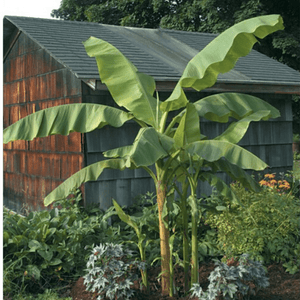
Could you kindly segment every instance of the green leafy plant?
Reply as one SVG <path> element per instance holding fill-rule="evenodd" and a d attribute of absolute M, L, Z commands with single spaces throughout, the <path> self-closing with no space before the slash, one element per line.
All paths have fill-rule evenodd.
<path fill-rule="evenodd" d="M 163 294 L 171 294 L 174 289 L 170 280 L 170 231 L 173 229 L 168 226 L 168 219 L 172 209 L 172 196 L 175 189 L 183 191 L 180 206 L 184 221 L 183 231 L 185 237 L 183 241 L 185 273 L 188 274 L 188 262 L 192 260 L 192 283 L 197 282 L 198 258 L 196 227 L 192 229 L 191 247 L 192 251 L 190 259 L 187 235 L 187 223 L 188 211 L 186 203 L 188 187 L 191 191 L 190 204 L 194 224 L 198 222 L 199 214 L 195 212 L 196 190 L 199 179 L 216 186 L 219 191 L 237 201 L 230 189 L 215 173 L 219 171 L 227 172 L 234 180 L 240 180 L 248 188 L 258 190 L 258 185 L 243 169 L 263 170 L 267 165 L 253 154 L 236 145 L 243 137 L 252 121 L 268 120 L 279 116 L 279 112 L 269 104 L 254 96 L 232 93 L 226 93 L 209 96 L 193 103 L 188 100 L 184 88 L 191 88 L 200 91 L 215 84 L 218 74 L 230 71 L 240 57 L 247 55 L 257 41 L 274 32 L 283 29 L 283 21 L 279 15 L 268 15 L 247 20 L 233 26 L 218 36 L 189 62 L 174 90 L 166 101 L 160 102 L 158 92 L 154 98 L 155 80 L 150 76 L 139 72 L 125 56 L 112 45 L 102 40 L 92 37 L 83 43 L 88 55 L 96 59 L 102 83 L 106 85 L 117 105 L 127 110 L 96 104 L 87 103 L 64 105 L 42 110 L 24 118 L 4 130 L 3 138 L 5 143 L 20 139 L 29 140 L 54 134 L 66 135 L 73 131 L 84 133 L 107 126 L 120 127 L 129 120 L 135 121 L 141 128 L 137 135 L 133 144 L 104 152 L 104 156 L 109 159 L 92 164 L 73 175 L 48 195 L 44 200 L 46 206 L 54 201 L 66 198 L 74 187 L 78 188 L 82 183 L 97 179 L 105 169 L 144 168 L 153 179 L 156 187 L 160 239 L 162 286 Z M 235 120 L 222 135 L 210 140 L 200 130 L 200 118 L 205 118 L 212 121 L 226 123 L 231 117 Z M 170 122 L 167 123 L 169 112 L 181 110 Z M 150 165 L 155 165 L 155 172 L 150 169 Z"/>
<path fill-rule="evenodd" d="M 14 296 L 14 300 L 53 300 L 72 300 L 72 298 L 70 297 L 59 297 L 59 296 L 55 291 L 49 290 L 44 290 L 46 291 L 42 294 L 21 294 Z"/>
<path fill-rule="evenodd" d="M 92 209 L 88 211 L 84 210 L 79 204 L 81 200 L 81 195 L 76 193 L 75 197 L 55 204 L 61 208 L 55 207 L 49 211 L 30 212 L 28 216 L 24 217 L 16 214 L 11 214 L 8 210 L 4 210 L 3 217 L 3 246 L 4 268 L 4 294 L 16 294 L 23 290 L 28 291 L 42 291 L 56 284 L 60 285 L 69 281 L 70 279 L 80 275 L 85 266 L 85 256 L 89 253 L 84 248 L 96 241 L 105 241 L 109 239 L 113 240 L 116 229 L 108 225 L 107 220 L 113 212 L 110 210 L 105 215 L 99 210 Z"/>
<path fill-rule="evenodd" d="M 250 259 L 248 254 L 244 254 L 236 260 L 232 260 L 227 263 L 228 264 L 215 260 L 216 267 L 209 277 L 210 283 L 206 292 L 205 293 L 198 283 L 194 284 L 191 289 L 192 297 L 197 297 L 203 300 L 214 300 L 223 295 L 223 299 L 240 299 L 241 294 L 244 299 L 250 299 L 250 295 L 255 295 L 259 289 L 269 287 L 269 282 L 265 270 L 260 262 L 257 262 Z"/>
<path fill-rule="evenodd" d="M 122 245 L 107 243 L 94 247 L 87 263 L 87 269 L 88 273 L 84 276 L 84 283 L 87 287 L 87 290 L 98 294 L 97 300 L 105 299 L 104 297 L 111 299 L 130 299 L 134 292 L 130 287 L 138 277 L 136 273 L 134 273 L 133 268 L 137 267 L 140 269 L 145 269 L 145 263 L 131 260 L 132 256 L 132 252 L 129 250 L 123 249 Z"/>
<path fill-rule="evenodd" d="M 297 153 L 297 151 L 294 151 L 293 154 L 293 160 L 296 161 L 300 160 L 300 153 Z"/>
<path fill-rule="evenodd" d="M 295 143 L 299 143 L 300 141 L 300 135 L 298 134 L 293 134 L 293 142 Z"/>
<path fill-rule="evenodd" d="M 230 203 L 230 201 L 224 199 L 224 205 L 227 209 L 218 214 L 213 214 L 209 213 L 206 222 L 218 230 L 219 247 L 224 251 L 227 258 L 245 253 L 249 253 L 251 257 L 268 263 L 271 261 L 284 262 L 289 263 L 290 268 L 293 266 L 298 269 L 300 265 L 295 266 L 299 260 L 299 248 L 300 234 L 299 230 L 300 202 L 289 190 L 290 186 L 286 181 L 273 179 L 274 174 L 267 174 L 264 179 L 259 182 L 263 185 L 263 189 L 259 193 L 255 193 L 245 189 L 241 184 L 235 183 L 232 188 L 241 201 L 242 206 Z"/>

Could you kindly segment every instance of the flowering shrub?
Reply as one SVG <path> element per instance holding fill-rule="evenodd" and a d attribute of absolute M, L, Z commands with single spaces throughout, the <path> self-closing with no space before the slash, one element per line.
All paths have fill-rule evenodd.
<path fill-rule="evenodd" d="M 278 180 L 275 179 L 275 174 L 265 174 L 264 177 L 259 183 L 261 186 L 269 187 L 270 189 L 274 189 L 278 192 L 280 193 L 288 191 L 291 187 L 289 183 L 285 179 L 276 181 Z"/>
<path fill-rule="evenodd" d="M 223 251 L 228 258 L 244 253 L 248 253 L 257 260 L 261 260 L 267 263 L 271 261 L 284 262 L 292 274 L 299 269 L 300 253 L 300 217 L 300 202 L 291 192 L 290 187 L 288 182 L 284 180 L 275 180 L 275 174 L 268 174 L 259 182 L 264 187 L 258 194 L 245 189 L 241 184 L 237 183 L 232 184 L 232 189 L 240 200 L 243 206 L 237 204 L 233 204 L 227 199 L 224 200 L 226 209 L 219 214 L 214 215 L 208 213 L 206 222 L 212 227 L 217 229 L 218 233 L 219 249 Z"/>

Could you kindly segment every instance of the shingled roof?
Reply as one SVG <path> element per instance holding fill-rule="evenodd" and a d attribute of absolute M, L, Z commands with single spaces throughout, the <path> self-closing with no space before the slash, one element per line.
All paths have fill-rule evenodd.
<path fill-rule="evenodd" d="M 213 34 L 160 29 L 149 29 L 125 27 L 93 23 L 22 17 L 4 16 L 4 56 L 9 49 L 9 40 L 15 31 L 20 31 L 27 35 L 42 47 L 53 57 L 71 71 L 80 79 L 85 80 L 89 79 L 94 80 L 100 79 L 95 61 L 87 56 L 82 42 L 93 36 L 100 38 L 112 44 L 120 50 L 140 71 L 153 76 L 158 81 L 178 81 L 188 61 L 192 58 L 217 36 Z M 219 76 L 218 82 L 273 84 L 300 86 L 300 73 L 295 70 L 268 57 L 256 51 L 252 50 L 249 55 L 240 59 L 233 70 Z"/>

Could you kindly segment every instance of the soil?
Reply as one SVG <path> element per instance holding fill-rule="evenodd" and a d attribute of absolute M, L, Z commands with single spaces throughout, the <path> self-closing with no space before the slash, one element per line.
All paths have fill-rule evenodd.
<path fill-rule="evenodd" d="M 275 263 L 267 266 L 268 273 L 267 274 L 270 283 L 270 287 L 258 291 L 254 297 L 253 295 L 248 299 L 253 300 L 300 300 L 300 271 L 293 275 L 285 272 L 285 268 L 280 264 Z M 160 269 L 158 268 L 151 268 L 148 272 L 150 287 L 150 291 L 148 295 L 145 290 L 141 292 L 139 282 L 135 282 L 135 286 L 131 287 L 135 290 L 135 295 L 130 299 L 135 300 L 174 300 L 178 299 L 185 300 L 198 300 L 198 298 L 192 298 L 189 296 L 185 296 L 181 293 L 179 293 L 173 297 L 166 296 L 162 296 L 160 285 L 157 279 Z M 71 296 L 73 300 L 96 300 L 98 294 L 87 292 L 83 283 L 83 279 L 81 276 L 73 286 L 69 292 L 69 295 L 63 295 L 66 296 Z M 208 276 L 215 267 L 213 263 L 202 263 L 199 268 L 199 283 L 205 291 L 209 283 Z M 175 277 L 176 287 L 180 287 L 180 290 L 183 290 L 183 270 L 180 268 L 176 268 L 175 273 Z M 217 300 L 222 300 L 219 296 Z"/>

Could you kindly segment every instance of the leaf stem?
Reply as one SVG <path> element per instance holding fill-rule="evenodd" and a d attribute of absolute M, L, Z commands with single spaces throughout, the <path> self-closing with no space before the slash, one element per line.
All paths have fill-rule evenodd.
<path fill-rule="evenodd" d="M 143 169 L 147 171 L 147 172 L 152 178 L 154 181 L 156 187 L 157 184 L 157 178 L 156 176 L 151 169 L 146 166 L 142 166 Z"/>
<path fill-rule="evenodd" d="M 181 118 L 180 114 L 178 115 L 172 119 L 172 120 L 165 131 L 165 135 L 169 135 L 170 132 L 173 127 L 173 126 L 179 121 L 177 120 Z"/>
<path fill-rule="evenodd" d="M 133 120 L 137 123 L 142 127 L 148 127 L 146 123 L 134 117 Z"/>

